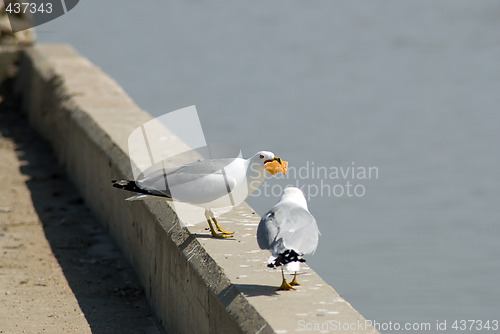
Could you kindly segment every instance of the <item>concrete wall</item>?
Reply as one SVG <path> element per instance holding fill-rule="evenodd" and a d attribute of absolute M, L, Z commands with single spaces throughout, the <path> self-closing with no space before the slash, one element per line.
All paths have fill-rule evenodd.
<path fill-rule="evenodd" d="M 138 108 L 118 84 L 67 45 L 38 45 L 22 52 L 15 90 L 22 96 L 23 104 L 32 125 L 50 141 L 59 159 L 91 208 L 116 240 L 134 267 L 144 286 L 147 295 L 159 319 L 170 333 L 289 333 L 321 327 L 340 334 L 343 330 L 333 330 L 333 325 L 339 322 L 351 325 L 350 333 L 375 333 L 372 327 L 364 327 L 365 319 L 341 297 L 310 268 L 306 268 L 300 278 L 302 285 L 296 292 L 275 292 L 281 281 L 280 272 L 266 267 L 265 263 L 269 254 L 258 249 L 255 234 L 259 218 L 245 202 L 218 220 L 226 228 L 236 232 L 233 240 L 219 240 L 210 237 L 203 223 L 181 228 L 174 210 L 164 201 L 142 201 L 130 202 L 123 200 L 130 194 L 111 187 L 110 180 L 118 178 L 132 178 L 127 148 L 127 140 L 129 133 L 152 117 Z M 185 145 L 172 135 L 170 139 L 174 145 Z M 361 325 L 354 330 L 355 323 Z"/>

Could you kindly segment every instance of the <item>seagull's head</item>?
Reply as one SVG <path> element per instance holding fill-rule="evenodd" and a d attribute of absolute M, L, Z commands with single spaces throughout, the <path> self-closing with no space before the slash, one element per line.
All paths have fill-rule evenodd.
<path fill-rule="evenodd" d="M 255 160 L 257 161 L 264 166 L 266 164 L 273 161 L 278 161 L 281 165 L 281 162 L 282 160 L 274 155 L 275 154 L 269 151 L 261 151 L 254 155 Z"/>
<path fill-rule="evenodd" d="M 255 154 L 251 159 L 252 164 L 255 164 L 260 167 L 266 167 L 266 164 L 276 161 L 281 165 L 282 164 L 282 160 L 278 157 L 275 156 L 273 152 L 267 151 L 260 151 Z"/>
<path fill-rule="evenodd" d="M 282 196 L 289 197 L 301 197 L 305 198 L 304 194 L 301 190 L 300 188 L 292 186 L 287 186 L 283 191 Z"/>
<path fill-rule="evenodd" d="M 260 151 L 253 156 L 250 160 L 251 166 L 257 166 L 259 169 L 262 168 L 264 169 L 272 175 L 274 175 L 277 173 L 281 173 L 286 174 L 287 167 L 289 162 L 283 161 L 278 157 L 275 156 L 273 152 L 267 151 Z"/>
<path fill-rule="evenodd" d="M 255 164 L 259 164 L 259 165 L 263 166 L 269 162 L 275 161 L 279 161 L 281 164 L 281 159 L 275 156 L 273 152 L 265 151 L 260 151 L 255 154 L 250 160 Z"/>
<path fill-rule="evenodd" d="M 289 201 L 301 206 L 307 210 L 308 210 L 307 202 L 303 192 L 298 188 L 293 186 L 289 186 L 284 189 L 282 194 L 281 197 L 280 202 L 284 202 Z"/>

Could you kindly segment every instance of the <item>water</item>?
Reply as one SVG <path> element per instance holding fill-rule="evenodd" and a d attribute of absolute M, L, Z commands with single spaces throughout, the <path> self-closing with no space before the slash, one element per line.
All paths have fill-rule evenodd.
<path fill-rule="evenodd" d="M 348 182 L 364 187 L 364 196 L 312 196 L 315 189 L 310 189 L 310 208 L 319 223 L 322 235 L 317 253 L 308 260 L 314 269 L 368 319 L 397 322 L 430 322 L 459 319 L 497 319 L 500 306 L 500 248 L 498 240 L 500 236 L 500 128 L 500 3 L 496 1 L 433 0 L 415 1 L 254 1 L 245 3 L 228 1 L 139 1 L 133 2 L 84 0 L 70 13 L 38 28 L 39 42 L 67 42 L 115 78 L 142 108 L 156 115 L 194 104 L 198 107 L 205 134 L 210 141 L 238 143 L 246 157 L 261 149 L 271 150 L 297 168 L 307 165 L 319 167 L 377 167 L 378 178 L 327 178 L 324 182 L 330 187 Z M 251 197 L 249 203 L 261 214 L 275 203 L 277 196 Z M 299 180 L 300 185 L 315 184 L 319 189 L 321 179 Z M 269 180 L 269 185 L 295 183 L 295 178 L 284 180 Z"/>

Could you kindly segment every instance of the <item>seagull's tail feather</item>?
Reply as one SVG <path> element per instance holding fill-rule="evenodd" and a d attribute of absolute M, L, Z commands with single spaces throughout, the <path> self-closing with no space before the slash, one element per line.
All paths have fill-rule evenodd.
<path fill-rule="evenodd" d="M 302 257 L 302 255 L 300 255 L 293 250 L 286 250 L 286 251 L 278 255 L 275 260 L 268 264 L 267 266 L 271 268 L 277 267 L 283 265 L 285 265 L 292 262 L 307 262 Z"/>
<path fill-rule="evenodd" d="M 146 197 L 151 196 L 162 197 L 166 197 L 166 196 L 156 193 L 149 191 L 149 190 L 138 187 L 135 181 L 127 180 L 112 180 L 112 183 L 113 187 L 137 193 L 139 194 L 128 198 L 126 199 L 129 200 L 134 200 L 143 199 Z"/>
<path fill-rule="evenodd" d="M 151 195 L 145 194 L 136 194 L 136 195 L 129 197 L 124 200 L 128 201 L 132 201 L 145 199 L 151 197 Z"/>

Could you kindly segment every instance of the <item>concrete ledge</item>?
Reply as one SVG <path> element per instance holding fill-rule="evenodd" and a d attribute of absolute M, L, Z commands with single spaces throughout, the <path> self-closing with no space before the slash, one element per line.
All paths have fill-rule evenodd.
<path fill-rule="evenodd" d="M 111 187 L 110 179 L 132 177 L 127 150 L 127 138 L 132 130 L 151 119 L 150 115 L 139 109 L 118 84 L 67 45 L 39 45 L 22 52 L 16 86 L 32 125 L 50 141 L 59 159 L 91 208 L 116 240 L 134 267 L 144 286 L 147 295 L 158 317 L 167 330 L 172 333 L 281 333 L 312 330 L 315 325 L 328 332 L 344 332 L 331 327 L 337 323 L 365 324 L 365 319 L 342 298 L 309 267 L 300 278 L 303 284 L 296 292 L 275 292 L 280 280 L 280 272 L 266 267 L 268 253 L 258 250 L 255 234 L 260 217 L 245 203 L 220 219 L 222 225 L 236 232 L 234 240 L 218 240 L 208 237 L 204 223 L 181 229 L 175 213 L 169 205 L 162 201 L 124 202 L 128 194 Z M 375 333 L 373 327 L 362 327 L 345 331 L 351 333 Z"/>

